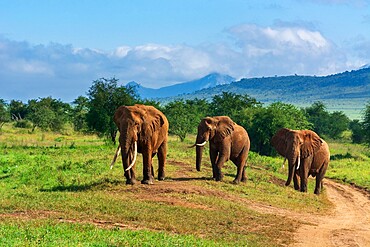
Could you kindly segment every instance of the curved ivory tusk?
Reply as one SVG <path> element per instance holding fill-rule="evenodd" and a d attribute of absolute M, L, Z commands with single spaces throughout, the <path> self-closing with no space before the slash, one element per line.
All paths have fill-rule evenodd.
<path fill-rule="evenodd" d="M 110 166 L 110 169 L 112 169 L 114 164 L 115 164 L 117 158 L 120 153 L 121 149 L 120 145 L 119 145 L 114 156 Z"/>
<path fill-rule="evenodd" d="M 134 158 L 132 162 L 128 168 L 124 170 L 126 171 L 130 170 L 134 165 L 136 161 L 137 155 L 137 143 L 135 140 L 134 145 Z"/>
<path fill-rule="evenodd" d="M 202 142 L 204 143 L 199 144 L 195 144 L 196 146 L 200 146 L 201 147 L 205 145 L 207 141 Z"/>
<path fill-rule="evenodd" d="M 282 168 L 285 168 L 285 165 L 287 158 L 284 158 L 283 165 L 282 163 Z"/>
<path fill-rule="evenodd" d="M 298 156 L 298 162 L 296 170 L 298 170 L 300 166 L 300 156 Z"/>

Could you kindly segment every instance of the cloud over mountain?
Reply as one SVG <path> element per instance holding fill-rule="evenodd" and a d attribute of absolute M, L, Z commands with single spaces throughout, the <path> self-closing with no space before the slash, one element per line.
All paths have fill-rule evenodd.
<path fill-rule="evenodd" d="M 348 56 L 344 48 L 339 47 L 310 25 L 299 23 L 285 23 L 277 21 L 274 25 L 265 27 L 252 24 L 239 25 L 228 28 L 225 32 L 229 39 L 215 43 L 206 43 L 195 46 L 183 44 L 178 45 L 146 44 L 138 46 L 131 46 L 123 45 L 112 51 L 105 51 L 89 48 L 77 48 L 72 46 L 55 43 L 36 45 L 25 42 L 14 41 L 0 36 L 0 85 L 1 89 L 0 98 L 10 99 L 17 98 L 24 99 L 51 96 L 68 100 L 73 100 L 79 95 L 83 95 L 88 89 L 92 81 L 101 77 L 116 77 L 123 83 L 134 80 L 140 82 L 143 86 L 156 88 L 170 85 L 180 82 L 193 80 L 214 72 L 231 75 L 235 78 L 298 74 L 315 75 L 325 75 L 356 68 L 369 62 L 367 54 L 360 48 L 369 46 L 369 41 L 362 39 L 352 49 L 357 51 L 357 56 Z"/>

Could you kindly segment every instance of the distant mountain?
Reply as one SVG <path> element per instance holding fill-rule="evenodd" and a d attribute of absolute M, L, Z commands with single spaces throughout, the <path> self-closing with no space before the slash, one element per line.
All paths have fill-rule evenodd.
<path fill-rule="evenodd" d="M 370 102 L 370 67 L 361 69 L 327 76 L 301 76 L 297 75 L 291 76 L 282 76 L 242 79 L 233 83 L 200 90 L 190 94 L 160 100 L 164 103 L 180 98 L 185 99 L 203 98 L 210 99 L 215 95 L 225 92 L 230 92 L 240 94 L 247 94 L 261 102 L 266 103 L 270 103 L 278 101 L 289 103 L 299 106 L 305 106 L 310 105 L 316 101 L 321 101 L 326 104 L 329 110 L 343 111 L 351 118 L 359 118 L 362 110 L 367 102 Z"/>
<path fill-rule="evenodd" d="M 135 82 L 130 82 L 125 86 L 130 86 L 134 87 L 141 98 L 148 99 L 156 99 L 170 97 L 192 93 L 199 90 L 215 87 L 221 85 L 225 85 L 229 84 L 236 79 L 230 76 L 217 73 L 213 73 L 206 76 L 196 80 L 181 83 L 156 89 L 144 87 L 139 84 Z"/>

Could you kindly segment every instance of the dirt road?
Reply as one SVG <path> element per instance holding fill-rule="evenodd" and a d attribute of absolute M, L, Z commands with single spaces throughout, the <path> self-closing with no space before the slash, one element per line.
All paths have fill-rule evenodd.
<path fill-rule="evenodd" d="M 306 215 L 302 215 L 302 219 L 306 224 L 299 228 L 295 238 L 296 243 L 292 246 L 297 247 L 313 246 L 317 247 L 326 246 L 338 246 L 342 247 L 347 246 L 353 247 L 357 246 L 370 247 L 370 201 L 369 196 L 349 186 L 344 185 L 325 179 L 325 183 L 328 197 L 331 202 L 335 205 L 334 211 L 328 215 L 319 218 Z"/>

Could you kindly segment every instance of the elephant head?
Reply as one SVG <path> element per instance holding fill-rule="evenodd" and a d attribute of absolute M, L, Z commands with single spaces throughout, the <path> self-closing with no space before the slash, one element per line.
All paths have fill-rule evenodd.
<path fill-rule="evenodd" d="M 308 130 L 291 130 L 286 128 L 282 128 L 271 138 L 271 143 L 280 155 L 288 159 L 289 169 L 288 178 L 285 185 L 288 186 L 291 182 L 295 169 L 299 170 L 301 160 L 313 155 L 320 147 L 322 143 L 321 139 L 315 132 Z"/>
<path fill-rule="evenodd" d="M 196 167 L 197 171 L 200 171 L 201 167 L 202 155 L 204 147 L 207 141 L 211 140 L 216 142 L 220 141 L 233 132 L 235 123 L 228 117 L 224 116 L 219 117 L 207 117 L 201 120 L 200 124 L 198 126 L 198 130 L 197 134 L 196 143 L 192 146 L 196 146 Z"/>

